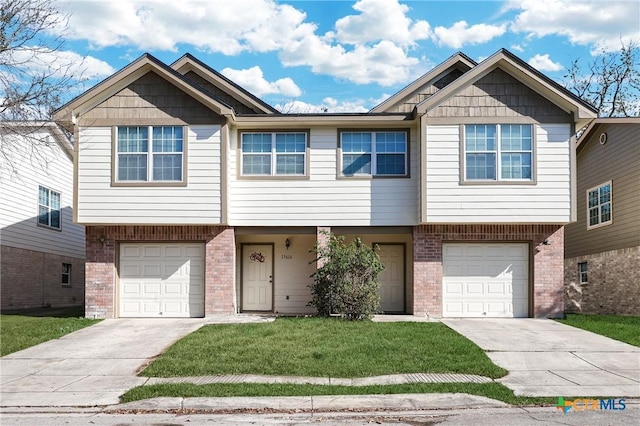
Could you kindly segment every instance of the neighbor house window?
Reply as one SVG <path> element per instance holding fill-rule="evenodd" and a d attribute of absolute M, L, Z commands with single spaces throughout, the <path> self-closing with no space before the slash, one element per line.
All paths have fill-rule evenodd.
<path fill-rule="evenodd" d="M 342 155 L 342 174 L 347 176 L 360 175 L 385 176 L 407 176 L 407 131 L 391 131 L 369 132 L 351 131 L 340 133 L 340 144 Z"/>
<path fill-rule="evenodd" d="M 255 133 L 241 133 L 241 139 L 242 163 L 241 168 L 243 176 L 305 176 L 306 169 L 307 132 L 257 132 Z"/>
<path fill-rule="evenodd" d="M 178 182 L 183 181 L 184 130 L 181 126 L 122 126 L 117 128 L 117 182 Z"/>
<path fill-rule="evenodd" d="M 465 159 L 465 180 L 472 181 L 531 181 L 533 177 L 532 165 L 533 161 L 533 146 L 532 125 L 512 124 L 474 124 L 465 126 L 464 147 Z"/>
<path fill-rule="evenodd" d="M 70 286 L 71 284 L 71 273 L 72 265 L 67 263 L 62 263 L 62 272 L 61 281 L 63 286 Z"/>
<path fill-rule="evenodd" d="M 588 267 L 587 262 L 578 263 L 579 283 L 587 283 L 588 281 Z"/>
<path fill-rule="evenodd" d="M 612 223 L 611 191 L 611 182 L 609 182 L 594 188 L 588 189 L 587 194 L 588 215 L 587 219 L 588 227 L 589 228 Z"/>
<path fill-rule="evenodd" d="M 60 193 L 54 191 L 48 188 L 39 185 L 38 206 L 38 224 L 41 225 L 57 229 L 61 229 Z"/>

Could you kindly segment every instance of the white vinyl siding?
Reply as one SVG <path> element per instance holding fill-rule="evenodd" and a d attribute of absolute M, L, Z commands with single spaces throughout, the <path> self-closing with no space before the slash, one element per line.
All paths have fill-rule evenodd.
<path fill-rule="evenodd" d="M 533 126 L 535 134 L 535 157 L 532 162 L 536 164 L 535 181 L 524 184 L 510 184 L 506 182 L 481 184 L 476 182 L 469 184 L 461 182 L 461 156 L 465 152 L 461 148 L 461 134 L 459 125 L 431 125 L 426 127 L 426 175 L 425 180 L 426 206 L 422 221 L 430 223 L 569 223 L 571 219 L 571 195 L 570 124 L 538 124 Z"/>
<path fill-rule="evenodd" d="M 2 245 L 84 259 L 85 253 L 84 227 L 72 223 L 73 169 L 73 162 L 51 138 L 48 146 L 40 145 L 36 147 L 22 141 L 13 145 L 11 160 L 19 171 L 18 175 L 14 174 L 6 167 L 0 167 L 0 231 Z M 60 230 L 38 225 L 40 185 L 60 194 Z M 34 137 L 41 138 L 49 136 L 49 131 L 43 129 Z M 32 146 L 38 151 L 36 155 L 31 150 Z"/>
<path fill-rule="evenodd" d="M 237 168 L 240 151 L 237 140 L 232 140 L 229 159 L 228 223 L 234 226 L 320 226 L 415 225 L 418 218 L 418 180 L 417 155 L 412 156 L 409 167 L 410 177 L 371 179 L 358 179 L 339 177 L 337 128 L 326 128 L 310 129 L 309 168 L 309 178 L 277 181 L 254 179 L 239 179 L 240 174 Z M 416 141 L 411 140 L 409 151 L 417 153 Z"/>
<path fill-rule="evenodd" d="M 112 163 L 112 127 L 80 128 L 80 153 L 78 163 L 78 222 L 88 224 L 110 223 L 115 224 L 216 224 L 221 222 L 221 160 L 220 125 L 195 125 L 188 128 L 186 186 L 111 186 Z"/>

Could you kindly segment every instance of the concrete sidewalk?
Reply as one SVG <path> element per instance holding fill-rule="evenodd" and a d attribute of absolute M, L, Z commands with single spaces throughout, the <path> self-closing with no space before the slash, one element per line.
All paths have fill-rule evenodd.
<path fill-rule="evenodd" d="M 508 375 L 498 380 L 520 396 L 545 396 L 640 397 L 640 348 L 587 331 L 546 319 L 452 319 L 443 321 L 446 325 L 471 340 L 483 349 L 495 364 L 510 371 Z"/>

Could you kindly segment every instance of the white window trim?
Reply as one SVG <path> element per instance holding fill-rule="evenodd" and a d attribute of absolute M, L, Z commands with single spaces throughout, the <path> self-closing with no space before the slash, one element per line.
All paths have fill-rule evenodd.
<path fill-rule="evenodd" d="M 369 176 L 374 177 L 405 177 L 409 176 L 408 167 L 409 134 L 406 130 L 345 130 L 340 132 L 340 177 L 365 177 Z M 384 152 L 378 153 L 376 150 L 376 133 L 405 133 L 405 151 L 401 152 Z M 404 155 L 404 174 L 380 174 L 376 173 L 377 167 L 377 154 L 400 154 Z M 371 152 L 365 151 L 349 151 L 347 152 L 342 149 L 342 135 L 346 133 L 370 133 L 372 136 L 372 148 Z M 371 157 L 371 173 L 364 173 L 344 174 L 344 154 L 349 155 L 356 155 L 369 154 Z"/>
<path fill-rule="evenodd" d="M 61 193 L 43 185 L 38 185 L 37 202 L 37 209 L 36 222 L 38 226 L 58 231 L 60 231 L 62 227 L 62 195 Z M 48 223 L 46 224 L 40 223 L 39 219 L 40 215 L 40 206 L 45 206 L 48 210 Z M 45 205 L 40 203 L 40 188 L 44 188 L 45 190 L 49 191 L 49 205 Z M 59 226 L 51 226 L 51 211 L 59 211 L 59 216 L 58 220 L 59 222 Z M 51 209 L 51 194 L 57 194 L 59 201 L 59 209 Z"/>
<path fill-rule="evenodd" d="M 302 177 L 307 176 L 308 165 L 307 164 L 307 154 L 309 143 L 309 134 L 305 131 L 248 131 L 240 133 L 240 167 L 239 171 L 241 177 Z M 276 134 L 300 134 L 304 135 L 305 141 L 305 150 L 302 152 L 278 152 L 276 149 Z M 243 137 L 246 134 L 269 134 L 271 137 L 271 150 L 269 153 L 265 152 L 249 152 L 245 153 L 242 149 Z M 244 156 L 247 155 L 268 155 L 270 156 L 270 174 L 244 174 Z M 299 155 L 303 157 L 303 173 L 277 173 L 277 155 Z"/>
<path fill-rule="evenodd" d="M 589 275 L 588 268 L 588 262 L 584 261 L 586 262 L 579 262 L 578 265 L 578 281 L 581 285 L 582 284 L 588 283 L 588 273 Z M 582 265 L 585 265 L 585 270 L 584 272 L 580 269 Z M 583 274 L 585 277 L 584 281 L 583 279 Z"/>
<path fill-rule="evenodd" d="M 72 283 L 71 281 L 73 265 L 71 264 L 63 263 L 63 271 L 61 275 L 62 286 L 67 287 L 71 287 Z M 64 264 L 69 265 L 69 272 L 64 272 Z M 63 279 L 66 275 L 67 277 L 67 283 L 64 283 L 64 279 Z"/>
<path fill-rule="evenodd" d="M 603 183 L 588 189 L 587 188 L 586 195 L 585 205 L 586 213 L 586 218 L 587 230 L 596 229 L 605 226 L 611 225 L 613 222 L 613 189 L 612 180 Z M 600 222 L 594 225 L 590 225 L 590 220 L 589 193 L 594 190 L 598 189 L 609 184 L 610 190 L 610 198 L 609 202 L 610 208 L 610 216 L 608 221 L 604 222 Z M 599 209 L 599 221 L 601 218 L 601 212 Z M 602 205 L 599 203 L 598 208 Z"/>
<path fill-rule="evenodd" d="M 487 125 L 496 126 L 496 149 L 489 151 L 475 151 L 469 152 L 478 154 L 489 153 L 495 153 L 496 157 L 496 179 L 472 179 L 468 178 L 466 173 L 467 169 L 466 165 L 467 145 L 466 128 L 467 124 L 462 126 L 463 138 L 463 144 L 462 155 L 464 156 L 463 165 L 463 170 L 464 182 L 481 183 L 508 182 L 527 182 L 535 182 L 534 170 L 535 158 L 535 125 L 528 123 L 469 123 L 469 125 Z M 501 134 L 503 125 L 527 125 L 531 127 L 531 150 L 520 150 L 516 151 L 506 150 L 502 150 L 501 145 Z M 502 162 L 501 153 L 527 153 L 531 153 L 531 178 L 502 178 Z"/>
<path fill-rule="evenodd" d="M 166 125 L 152 125 L 148 126 L 134 125 L 123 125 L 121 126 L 115 126 L 115 157 L 114 182 L 121 184 L 168 183 L 181 183 L 185 182 L 185 166 L 186 134 L 184 126 Z M 143 154 L 143 152 L 120 152 L 118 149 L 118 132 L 121 127 L 147 127 L 149 136 L 148 145 L 148 150 L 144 153 L 147 158 L 147 180 L 119 180 L 119 163 L 120 155 L 135 154 Z M 178 127 L 182 128 L 182 152 L 163 152 L 155 153 L 153 150 L 153 128 L 159 128 L 162 127 Z M 163 155 L 176 155 L 180 154 L 181 174 L 180 180 L 153 180 L 153 159 L 154 155 L 162 156 Z"/>

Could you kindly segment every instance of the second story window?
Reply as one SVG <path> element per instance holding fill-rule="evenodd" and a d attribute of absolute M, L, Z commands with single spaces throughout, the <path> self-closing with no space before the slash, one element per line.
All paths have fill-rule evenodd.
<path fill-rule="evenodd" d="M 307 132 L 258 132 L 254 133 L 241 133 L 241 163 L 242 176 L 305 176 L 306 170 Z"/>
<path fill-rule="evenodd" d="M 122 126 L 117 128 L 116 146 L 117 152 L 117 182 L 181 182 L 183 179 L 184 131 L 182 126 Z"/>
<path fill-rule="evenodd" d="M 465 126 L 464 147 L 465 159 L 465 180 L 470 181 L 531 181 L 533 177 L 533 145 L 532 126 L 519 124 L 474 124 Z"/>
<path fill-rule="evenodd" d="M 39 186 L 38 203 L 38 224 L 44 226 L 56 229 L 61 229 L 61 224 L 60 193 L 54 191 L 42 186 Z"/>
<path fill-rule="evenodd" d="M 346 176 L 362 175 L 381 176 L 407 176 L 407 131 L 386 131 L 376 132 L 346 131 L 340 133 L 340 145 L 342 153 L 342 174 Z"/>
<path fill-rule="evenodd" d="M 597 187 L 589 189 L 587 192 L 587 201 L 588 207 L 587 212 L 588 228 L 591 228 L 612 223 L 611 190 L 611 182 L 608 182 Z"/>

